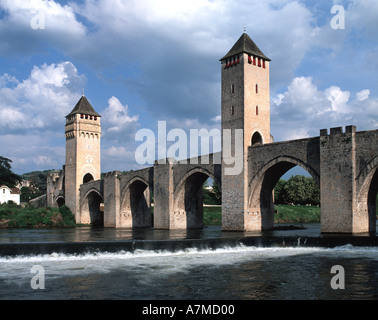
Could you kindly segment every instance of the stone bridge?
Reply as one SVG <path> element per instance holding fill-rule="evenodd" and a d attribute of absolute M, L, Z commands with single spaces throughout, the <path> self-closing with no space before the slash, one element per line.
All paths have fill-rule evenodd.
<path fill-rule="evenodd" d="M 220 187 L 221 179 L 221 173 L 220 154 L 212 155 L 176 162 L 171 159 L 166 159 L 165 163 L 155 163 L 154 167 L 122 173 L 118 171 L 106 173 L 103 179 L 82 184 L 80 188 L 80 223 L 100 225 L 107 227 L 121 227 L 132 228 L 153 226 L 160 229 L 174 229 L 199 228 L 203 227 L 203 212 L 202 185 L 210 176 Z M 153 209 L 154 213 L 152 216 L 152 197 L 154 202 Z M 100 207 L 103 202 L 103 213 Z"/>
<path fill-rule="evenodd" d="M 245 231 L 269 229 L 273 227 L 274 209 L 272 192 L 280 177 L 293 167 L 300 166 L 310 174 L 319 185 L 321 198 L 321 233 L 352 233 L 375 232 L 376 224 L 376 197 L 378 190 L 378 130 L 357 132 L 355 126 L 320 130 L 320 136 L 316 137 L 248 147 L 247 165 L 248 195 L 244 200 L 245 209 L 240 220 L 240 212 L 222 213 L 223 230 Z M 190 229 L 203 227 L 202 192 L 202 185 L 210 176 L 220 187 L 229 186 L 227 181 L 222 181 L 221 153 L 209 155 L 177 162 L 169 159 L 157 162 L 151 167 L 135 171 L 123 172 L 117 171 L 106 173 L 103 179 L 82 184 L 80 188 L 80 218 L 78 222 L 109 227 L 153 227 L 159 229 Z M 51 196 L 54 207 L 64 202 L 63 181 L 54 176 L 57 187 Z M 223 196 L 222 208 L 229 205 L 230 200 L 225 201 Z M 236 196 L 234 202 L 241 201 Z"/>
<path fill-rule="evenodd" d="M 295 166 L 300 166 L 310 174 L 319 185 L 321 200 L 321 233 L 352 233 L 375 232 L 376 228 L 376 198 L 378 190 L 378 130 L 370 131 L 356 132 L 356 126 L 347 126 L 344 131 L 342 127 L 321 130 L 319 137 L 275 143 L 253 147 L 249 147 L 248 162 L 248 211 L 246 215 L 245 230 L 262 230 L 272 228 L 274 216 L 272 190 L 282 175 Z"/>

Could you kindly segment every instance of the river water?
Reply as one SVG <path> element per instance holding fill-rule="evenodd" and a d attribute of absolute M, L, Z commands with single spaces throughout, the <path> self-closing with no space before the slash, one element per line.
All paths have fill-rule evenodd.
<path fill-rule="evenodd" d="M 72 253 L 54 252 L 43 254 L 0 256 L 0 299 L 80 299 L 175 300 L 179 299 L 190 300 L 228 300 L 273 299 L 277 300 L 308 299 L 378 299 L 378 246 L 355 246 L 347 244 L 330 248 L 322 247 L 304 246 L 300 245 L 292 246 L 277 245 L 265 247 L 240 244 L 220 247 L 214 249 L 190 247 L 178 250 L 143 250 L 137 249 L 131 252 L 126 250 Z M 239 238 L 241 233 L 223 233 L 215 227 L 199 231 L 175 232 L 152 230 L 137 231 L 112 229 L 96 230 L 88 228 L 37 230 L 0 230 L 0 244 L 15 243 L 20 246 L 32 242 L 38 243 L 59 242 L 64 246 L 64 241 L 125 241 L 139 238 L 145 240 L 202 238 Z M 345 272 L 345 289 L 332 289 L 331 280 L 337 275 L 331 272 L 331 268 L 336 265 L 342 266 Z M 289 234 L 303 237 L 305 233 L 312 235 L 318 231 L 318 225 L 308 225 L 306 230 L 286 231 L 275 232 L 275 235 Z M 43 287 L 33 289 L 33 281 Z M 44 277 L 35 281 L 36 276 Z"/>

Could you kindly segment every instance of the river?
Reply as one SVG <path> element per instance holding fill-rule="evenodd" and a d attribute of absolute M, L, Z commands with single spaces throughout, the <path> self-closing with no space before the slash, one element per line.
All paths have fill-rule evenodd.
<path fill-rule="evenodd" d="M 272 299 L 277 300 L 308 299 L 378 299 L 378 246 L 358 246 L 347 243 L 330 247 L 305 245 L 304 237 L 315 237 L 319 229 L 317 224 L 309 224 L 306 230 L 284 231 L 275 231 L 263 235 L 298 237 L 294 245 L 277 242 L 270 246 L 250 245 L 237 241 L 241 237 L 258 237 L 258 233 L 223 233 L 217 226 L 198 231 L 188 231 L 105 229 L 100 230 L 87 228 L 31 230 L 4 229 L 0 231 L 0 244 L 22 246 L 32 243 L 36 245 L 54 243 L 64 248 L 66 243 L 108 243 L 108 248 L 117 243 L 134 243 L 134 250 L 124 249 L 117 247 L 113 250 L 83 250 L 76 252 L 55 251 L 44 253 L 1 255 L 0 248 L 0 299 L 71 299 L 184 300 L 231 300 Z M 139 241 L 161 242 L 165 245 L 171 241 L 183 242 L 197 239 L 205 242 L 215 238 L 220 240 L 217 246 L 209 248 L 188 243 L 187 247 L 171 249 L 167 246 L 156 250 L 139 249 L 135 244 Z M 331 282 L 336 273 L 331 273 L 331 268 L 336 265 L 341 266 L 345 273 L 345 289 L 332 289 Z M 225 240 L 237 240 L 231 244 Z M 44 287 L 35 288 L 36 283 Z M 37 276 L 44 276 L 35 281 Z"/>

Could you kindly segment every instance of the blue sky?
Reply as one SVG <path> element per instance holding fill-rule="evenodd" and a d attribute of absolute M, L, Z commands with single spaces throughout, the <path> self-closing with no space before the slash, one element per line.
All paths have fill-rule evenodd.
<path fill-rule="evenodd" d="M 64 130 L 65 118 L 84 92 L 91 104 L 102 116 L 102 171 L 137 169 L 134 157 L 136 145 L 134 138 L 137 130 L 143 128 L 157 129 L 157 120 L 167 121 L 168 128 L 195 129 L 220 128 L 220 58 L 226 54 L 243 32 L 244 25 L 250 37 L 271 60 L 271 131 L 276 141 L 317 136 L 320 129 L 353 124 L 360 130 L 378 130 L 378 0 L 325 1 L 271 0 L 263 1 L 195 0 L 185 1 L 163 0 L 84 0 L 80 1 L 0 0 L 0 154 L 13 160 L 12 169 L 19 174 L 33 170 L 58 169 L 64 164 L 65 150 Z M 345 11 L 345 29 L 332 29 L 331 20 L 336 16 L 330 12 L 333 5 L 341 5 Z M 44 28 L 36 29 L 36 24 L 40 27 L 43 20 Z"/>

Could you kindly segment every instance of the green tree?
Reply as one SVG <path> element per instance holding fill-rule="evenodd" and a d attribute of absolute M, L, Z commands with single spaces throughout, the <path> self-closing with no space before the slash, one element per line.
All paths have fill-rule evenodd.
<path fill-rule="evenodd" d="M 222 193 L 218 185 L 214 180 L 212 184 L 212 189 L 213 193 L 218 205 L 220 205 L 222 202 Z"/>
<path fill-rule="evenodd" d="M 206 182 L 203 186 L 203 202 L 204 204 L 213 205 L 220 205 L 221 203 L 221 193 L 218 187 L 214 181 L 211 188 L 207 188 L 209 187 Z"/>
<path fill-rule="evenodd" d="M 18 175 L 12 172 L 11 167 L 12 160 L 9 159 L 4 157 L 0 156 L 0 185 L 5 185 L 9 187 L 14 187 L 18 184 L 17 183 L 21 181 L 21 177 Z"/>
<path fill-rule="evenodd" d="M 276 204 L 280 204 L 284 203 L 283 194 L 282 190 L 287 181 L 283 179 L 280 179 L 276 185 L 274 189 L 274 203 Z"/>
<path fill-rule="evenodd" d="M 291 177 L 288 181 L 284 183 L 282 182 L 275 190 L 275 198 L 279 201 L 275 203 L 291 203 L 304 205 L 307 204 L 320 205 L 320 192 L 319 187 L 316 182 L 312 177 L 306 177 L 301 175 L 297 175 Z"/>

